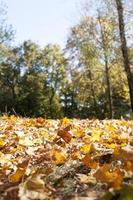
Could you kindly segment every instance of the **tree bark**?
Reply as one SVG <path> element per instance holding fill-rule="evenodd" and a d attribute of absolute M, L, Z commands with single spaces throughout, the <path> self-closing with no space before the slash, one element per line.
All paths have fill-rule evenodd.
<path fill-rule="evenodd" d="M 95 111 L 94 109 L 96 117 L 98 114 L 98 108 L 96 98 L 94 87 L 92 81 L 92 74 L 90 68 L 88 70 L 89 74 L 89 78 L 91 83 L 90 88 L 91 86 L 91 91 L 93 99 L 93 103 L 94 107 Z"/>
<path fill-rule="evenodd" d="M 123 7 L 122 0 L 115 0 L 116 2 L 117 9 L 118 15 L 119 27 L 119 31 L 121 43 L 121 49 L 123 57 L 124 66 L 127 78 L 129 89 L 130 99 L 132 114 L 133 112 L 133 73 L 131 72 L 130 65 L 129 57 L 128 52 L 127 43 L 125 33 L 125 27 L 124 18 Z"/>
<path fill-rule="evenodd" d="M 106 52 L 104 56 L 105 58 L 105 72 L 106 76 L 107 90 L 108 101 L 109 109 L 109 118 L 112 119 L 113 117 L 113 107 L 112 92 L 110 80 L 109 71 L 108 63 L 108 59 L 106 55 Z"/>
<path fill-rule="evenodd" d="M 54 117 L 53 112 L 53 102 L 55 95 L 55 91 L 53 87 L 51 87 L 51 96 L 49 98 L 50 112 L 50 116 L 53 120 Z"/>
<path fill-rule="evenodd" d="M 106 46 L 104 31 L 102 26 L 100 14 L 99 12 L 99 18 L 98 16 L 99 22 L 99 23 L 101 31 L 102 45 L 104 57 L 105 73 L 106 78 L 107 90 L 108 105 L 109 109 L 109 118 L 112 119 L 113 117 L 113 105 L 112 92 L 110 79 L 109 70 L 108 61 L 108 57 L 107 53 L 108 49 Z"/>

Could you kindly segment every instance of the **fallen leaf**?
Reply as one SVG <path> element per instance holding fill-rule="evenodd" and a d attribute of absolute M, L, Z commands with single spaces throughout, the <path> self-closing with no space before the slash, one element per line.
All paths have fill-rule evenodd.
<path fill-rule="evenodd" d="M 9 181 L 13 183 L 17 183 L 20 182 L 25 173 L 25 169 L 21 168 L 18 168 L 16 171 L 16 172 L 9 176 Z"/>
<path fill-rule="evenodd" d="M 69 128 L 71 127 L 66 127 L 65 129 L 61 130 L 58 131 L 57 135 L 61 137 L 66 143 L 69 143 L 71 141 L 72 137 L 71 133 L 69 133 Z"/>
<path fill-rule="evenodd" d="M 63 155 L 64 154 L 56 150 L 54 150 L 52 154 L 52 159 L 55 164 L 58 165 L 64 164 L 66 160 L 66 157 Z"/>

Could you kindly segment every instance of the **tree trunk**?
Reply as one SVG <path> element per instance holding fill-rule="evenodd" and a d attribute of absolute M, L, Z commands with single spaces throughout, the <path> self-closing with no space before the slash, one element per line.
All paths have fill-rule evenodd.
<path fill-rule="evenodd" d="M 54 115 L 53 117 L 53 101 L 55 94 L 55 92 L 53 88 L 51 88 L 51 95 L 49 99 L 50 111 L 50 116 L 53 120 Z"/>
<path fill-rule="evenodd" d="M 109 118 L 112 119 L 113 117 L 113 108 L 112 93 L 111 86 L 109 74 L 108 61 L 108 57 L 107 59 L 106 52 L 104 56 L 105 58 L 105 70 L 106 76 L 107 90 L 108 101 L 109 111 Z"/>
<path fill-rule="evenodd" d="M 93 99 L 93 103 L 95 111 L 94 109 L 94 111 L 96 116 L 98 116 L 99 113 L 97 112 L 99 112 L 97 104 L 95 92 L 94 87 L 92 81 L 92 74 L 90 68 L 88 70 L 89 74 L 89 78 L 91 83 L 90 88 L 91 86 L 91 91 Z"/>
<path fill-rule="evenodd" d="M 109 72 L 108 59 L 107 53 L 108 49 L 106 46 L 106 41 L 104 40 L 106 40 L 104 31 L 102 25 L 101 21 L 100 12 L 98 18 L 99 19 L 99 23 L 101 31 L 102 43 L 103 52 L 104 56 L 105 72 L 106 79 L 107 89 L 108 106 L 109 108 L 109 118 L 112 119 L 113 117 L 113 103 L 112 94 L 111 85 Z"/>
<path fill-rule="evenodd" d="M 126 38 L 125 33 L 125 27 L 124 20 L 123 7 L 122 0 L 115 0 L 116 2 L 118 15 L 119 25 L 119 29 L 121 44 L 121 49 L 123 57 L 124 66 L 128 82 L 129 89 L 130 99 L 132 114 L 133 112 L 133 75 L 131 71 L 130 66 L 128 51 Z"/>

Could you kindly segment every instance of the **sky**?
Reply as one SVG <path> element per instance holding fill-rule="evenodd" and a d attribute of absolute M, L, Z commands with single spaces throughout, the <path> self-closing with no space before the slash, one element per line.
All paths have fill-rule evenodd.
<path fill-rule="evenodd" d="M 38 43 L 42 46 L 43 46 L 49 43 L 56 43 L 61 45 L 62 47 L 65 43 L 71 26 L 75 24 L 78 20 L 80 11 L 80 7 L 84 0 L 4 0 L 4 2 L 6 2 L 7 7 L 8 23 L 12 25 L 16 32 L 15 37 L 15 43 L 19 44 L 26 40 L 30 39 Z"/>

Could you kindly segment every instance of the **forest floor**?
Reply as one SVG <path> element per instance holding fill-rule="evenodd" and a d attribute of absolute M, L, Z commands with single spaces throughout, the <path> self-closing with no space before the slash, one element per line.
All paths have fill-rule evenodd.
<path fill-rule="evenodd" d="M 9 117 L 5 115 L 0 118 L 0 200 L 68 200 L 66 199 L 75 200 L 133 200 L 133 121 L 119 120 L 89 120 L 69 119 L 65 118 L 61 120 L 48 120 L 41 118 L 24 118 L 13 116 Z"/>

